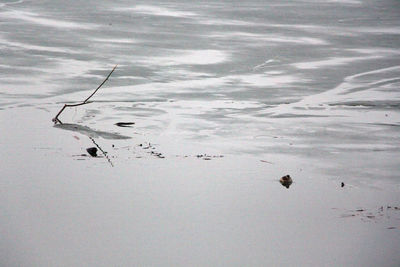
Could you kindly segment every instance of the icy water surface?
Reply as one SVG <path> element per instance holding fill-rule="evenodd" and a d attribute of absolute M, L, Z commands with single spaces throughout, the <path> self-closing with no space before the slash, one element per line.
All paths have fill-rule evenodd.
<path fill-rule="evenodd" d="M 26 105 L 49 109 L 53 114 L 62 101 L 79 101 L 98 85 L 115 63 L 120 65 L 104 89 L 96 95 L 96 100 L 105 103 L 85 108 L 90 115 L 83 118 L 81 122 L 101 122 L 113 124 L 117 121 L 144 119 L 151 130 L 198 140 L 221 144 L 225 153 L 285 153 L 311 156 L 347 164 L 348 171 L 361 178 L 387 178 L 398 181 L 399 170 L 397 156 L 399 151 L 400 5 L 398 1 L 309 1 L 206 1 L 201 3 L 165 1 L 80 1 L 67 4 L 61 1 L 2 1 L 0 13 L 0 40 L 1 50 L 0 77 L 1 109 Z M 363 167 L 366 163 L 380 169 L 379 175 Z M 67 118 L 75 123 L 79 117 Z"/>
<path fill-rule="evenodd" d="M 226 173 L 246 171 L 241 180 L 235 180 L 253 193 L 253 186 L 266 186 L 260 182 L 249 182 L 248 177 L 261 177 L 265 166 L 285 166 L 301 175 L 303 168 L 320 183 L 317 177 L 364 188 L 400 188 L 400 1 L 382 0 L 200 1 L 136 1 L 132 0 L 100 1 L 10 1 L 0 0 L 0 102 L 2 179 L 19 194 L 20 179 L 13 187 L 5 181 L 12 177 L 37 177 L 49 172 L 76 190 L 80 184 L 70 184 L 68 171 L 73 170 L 75 176 L 93 177 L 95 168 L 101 168 L 100 181 L 107 174 L 126 179 L 126 175 L 134 173 L 139 184 L 146 172 L 143 168 L 153 168 L 146 158 L 162 160 L 168 163 L 156 163 L 155 169 L 173 176 L 185 171 L 197 178 L 203 171 L 227 179 Z M 271 254 L 263 259 L 259 231 L 251 240 L 257 249 L 248 252 L 247 257 L 229 261 L 219 261 L 215 254 L 210 262 L 202 261 L 208 239 L 203 240 L 193 261 L 169 261 L 171 265 L 252 263 L 256 265 L 270 263 L 295 264 L 296 256 L 285 260 Z M 116 63 L 117 68 L 109 80 L 92 99 L 95 103 L 65 110 L 60 118 L 65 124 L 53 127 L 51 120 L 65 102 L 81 102 L 100 84 Z M 221 244 L 236 243 L 232 234 L 239 225 L 230 224 L 216 251 L 234 255 L 250 247 L 225 247 Z M 136 264 L 156 263 L 150 240 L 149 248 L 141 247 Z M 87 147 L 96 145 L 106 150 L 101 159 L 94 161 L 82 155 Z M 375 261 L 376 264 L 396 265 L 396 257 L 390 252 L 400 244 L 392 240 L 386 261 Z M 192 160 L 203 159 L 206 152 L 209 161 L 220 161 L 223 167 L 196 166 Z M 47 253 L 57 241 L 69 239 L 52 229 L 63 237 L 42 244 L 37 254 Z M 243 222 L 240 213 L 226 216 L 253 229 L 254 220 Z M 56 263 L 76 264 L 67 256 L 53 258 Z M 297 198 L 281 199 L 279 195 L 273 202 L 284 206 Z M 297 250 L 301 263 L 310 264 L 305 251 Z M 268 212 L 257 205 L 264 202 L 254 196 L 255 212 Z M 74 249 L 74 244 L 82 244 L 82 240 L 68 240 L 68 249 Z M 139 203 L 148 203 L 147 195 L 134 196 Z M 47 175 L 40 181 L 56 191 Z M 15 242 L 17 248 L 27 238 L 22 233 Z M 140 226 L 149 224 L 142 210 L 136 211 L 142 214 Z M 315 221 L 319 219 L 312 216 L 317 233 L 325 232 Z M 11 196 L 7 206 L 21 208 Z M 197 232 L 192 226 L 184 225 L 181 231 Z M 101 248 L 93 248 L 86 255 L 98 255 Z M 221 183 L 218 188 L 229 195 L 231 191 Z M 21 258 L 27 261 L 36 257 L 33 252 Z M 110 186 L 114 193 L 124 188 L 122 181 L 120 187 Z M 112 194 L 96 186 L 95 193 Z M 163 235 L 170 232 L 153 232 L 159 227 L 145 233 Z M 186 251 L 182 249 L 171 254 L 171 259 Z M 101 241 L 112 237 L 114 232 L 108 231 Z M 66 203 L 80 203 L 66 195 Z M 76 221 L 85 221 L 83 214 L 75 215 Z M 359 255 L 373 255 L 369 247 Z M 118 128 L 118 122 L 136 123 Z M 246 159 L 222 163 L 238 156 Z M 41 236 L 41 230 L 37 230 L 31 240 Z M 17 232 L 9 219 L 10 233 Z M 156 191 L 161 194 L 163 185 L 157 184 Z M 374 208 L 389 204 L 377 201 Z M 318 248 L 318 234 L 314 233 L 314 242 Z M 183 189 L 177 199 L 186 199 Z M 196 215 L 184 213 L 196 222 Z M 238 242 L 250 240 L 238 235 Z M 174 201 L 171 209 L 182 207 Z M 281 175 L 275 168 L 274 180 Z M 168 169 L 176 163 L 181 169 Z M 186 158 L 189 166 L 179 165 Z M 157 210 L 152 201 L 148 209 Z M 257 226 L 264 222 L 256 216 Z M 294 240 L 302 247 L 301 237 Z M 114 205 L 106 204 L 109 213 Z M 95 235 L 90 235 L 91 241 L 96 243 Z M 47 262 L 41 257 L 37 265 Z M 184 189 L 186 181 L 178 181 Z M 122 248 L 121 256 L 129 253 Z M 215 233 L 225 233 L 223 227 Z M 210 208 L 217 214 L 222 210 Z M 233 192 L 242 193 L 236 186 Z M 107 263 L 115 263 L 116 256 Z M 171 224 L 170 216 L 164 220 Z M 322 257 L 318 264 L 326 263 Z M 307 222 L 301 229 L 308 229 Z"/>

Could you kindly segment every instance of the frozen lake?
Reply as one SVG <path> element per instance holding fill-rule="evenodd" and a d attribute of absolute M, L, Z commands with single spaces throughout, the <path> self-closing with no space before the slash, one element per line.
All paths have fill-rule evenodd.
<path fill-rule="evenodd" d="M 0 1 L 0 201 L 1 265 L 9 266 L 194 265 L 327 265 L 394 266 L 399 265 L 400 233 L 400 186 L 400 2 L 395 0 L 200 1 L 136 1 L 132 0 L 100 1 Z M 109 80 L 92 99 L 95 103 L 65 110 L 60 118 L 63 124 L 53 127 L 51 120 L 64 103 L 79 102 L 91 94 L 117 63 L 117 68 Z M 296 183 L 288 190 L 279 184 L 279 177 L 290 173 Z M 106 152 L 97 159 L 84 154 L 89 146 L 97 146 Z M 117 122 L 135 122 L 129 127 L 117 127 Z"/>

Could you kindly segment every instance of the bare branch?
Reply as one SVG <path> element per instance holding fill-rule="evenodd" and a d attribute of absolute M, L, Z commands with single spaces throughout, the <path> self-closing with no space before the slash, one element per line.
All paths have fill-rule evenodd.
<path fill-rule="evenodd" d="M 55 124 L 58 123 L 62 124 L 62 123 L 58 118 L 63 111 L 68 107 L 74 107 L 78 106 L 93 103 L 87 101 L 102 87 L 109 78 L 114 71 L 118 65 L 115 65 L 111 72 L 108 75 L 105 79 L 95 90 L 90 96 L 86 98 L 83 102 L 75 104 L 64 104 L 64 105 L 54 118 L 52 120 Z"/>
<path fill-rule="evenodd" d="M 111 72 L 109 74 L 106 78 L 95 90 L 90 96 L 83 101 L 83 103 L 85 103 L 100 89 L 109 78 L 114 71 L 118 65 L 119 64 L 115 65 Z"/>

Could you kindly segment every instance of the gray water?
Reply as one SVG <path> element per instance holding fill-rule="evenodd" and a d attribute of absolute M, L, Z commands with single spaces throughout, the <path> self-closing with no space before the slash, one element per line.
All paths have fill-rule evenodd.
<path fill-rule="evenodd" d="M 78 101 L 84 98 L 100 83 L 115 64 L 119 66 L 106 86 L 113 88 L 100 91 L 94 100 L 106 102 L 98 111 L 96 106 L 90 111 L 97 117 L 90 121 L 92 114 L 83 118 L 82 122 L 105 121 L 109 119 L 134 121 L 141 116 L 155 132 L 177 133 L 183 134 L 182 138 L 206 139 L 225 144 L 225 153 L 284 153 L 320 157 L 345 163 L 350 159 L 355 164 L 348 169 L 359 177 L 371 177 L 377 174 L 367 172 L 362 166 L 368 163 L 381 170 L 380 177 L 398 180 L 399 125 L 400 73 L 400 3 L 396 1 L 359 1 L 355 0 L 331 1 L 216 1 L 188 2 L 166 1 L 77 1 L 66 3 L 62 1 L 2 1 L 0 13 L 0 39 L 1 51 L 0 78 L 1 108 L 31 105 L 42 108 L 51 107 L 53 113 L 63 101 Z"/>
<path fill-rule="evenodd" d="M 223 244 L 236 244 L 234 234 L 242 222 L 250 228 L 261 229 L 273 235 L 276 228 L 264 229 L 265 221 L 258 218 L 243 222 L 241 212 L 226 215 L 231 219 L 227 233 L 222 226 L 215 234 L 220 240 L 214 254 L 207 250 L 207 243 L 217 240 L 203 234 L 215 219 L 219 223 L 219 207 L 231 206 L 227 201 L 216 207 L 204 198 L 201 206 L 215 211 L 198 231 L 194 227 L 199 214 L 183 209 L 189 220 L 180 218 L 180 204 L 171 200 L 173 220 L 165 214 L 154 228 L 146 228 L 149 216 L 159 208 L 148 194 L 140 194 L 140 189 L 157 191 L 160 203 L 167 199 L 164 187 L 174 193 L 174 186 L 164 184 L 162 175 L 155 170 L 153 181 L 140 184 L 152 164 L 171 175 L 185 171 L 197 179 L 182 182 L 178 196 L 183 202 L 193 183 L 219 201 L 220 193 L 228 199 L 231 193 L 226 173 L 246 171 L 250 165 L 256 169 L 252 175 L 262 177 L 265 168 L 248 162 L 279 162 L 299 172 L 306 168 L 315 176 L 362 187 L 399 186 L 400 162 L 400 1 L 390 0 L 192 1 L 136 1 L 132 0 L 42 1 L 0 1 L 0 60 L 1 176 L 3 184 L 14 194 L 4 195 L 8 217 L 4 229 L 13 229 L 15 222 L 23 231 L 11 230 L 7 233 L 18 233 L 15 241 L 10 236 L 0 245 L 30 249 L 41 243 L 37 250 L 14 261 L 10 255 L 6 262 L 26 263 L 35 258 L 37 266 L 48 262 L 78 265 L 85 262 L 100 265 L 95 256 L 102 255 L 103 265 L 117 263 L 120 255 L 127 263 L 164 265 L 154 254 L 171 255 L 171 265 L 201 264 L 297 264 L 298 257 L 274 259 L 275 251 L 264 258 L 263 234 L 253 232 L 254 250 L 246 246 L 247 236 L 240 234 L 237 241 L 240 246 L 227 248 L 228 261 L 221 260 L 217 252 L 225 252 Z M 165 233 L 182 233 L 174 228 L 181 223 L 189 229 L 185 240 L 191 241 L 194 235 L 204 243 L 197 250 L 188 244 L 180 247 L 187 261 L 179 261 L 179 251 L 166 251 L 158 242 Z M 189 160 L 188 166 L 172 159 L 209 152 L 227 157 L 244 156 L 243 164 L 228 163 L 225 167 L 200 167 Z M 71 133 L 81 143 L 86 135 L 113 154 L 108 161 L 74 160 L 81 152 L 70 139 Z M 123 213 L 131 206 L 118 198 L 132 172 L 134 168 L 137 194 L 130 196 L 149 209 L 148 213 L 139 208 L 140 217 L 136 231 L 128 227 L 135 215 Z M 142 141 L 154 143 L 170 163 L 136 163 L 128 147 L 136 147 Z M 94 103 L 65 111 L 62 116 L 63 126 L 52 127 L 51 120 L 64 103 L 82 101 L 96 88 L 117 63 L 117 68 L 109 80 L 92 99 Z M 70 228 L 81 232 L 69 240 L 51 221 L 63 222 L 56 205 L 79 212 L 68 220 L 83 223 Z M 100 220 L 86 218 L 78 201 L 68 194 L 91 186 L 86 177 L 95 177 L 109 186 L 110 192 L 97 183 L 82 204 Z M 32 208 L 41 210 L 46 222 L 37 222 L 35 215 L 24 214 L 25 206 L 16 200 L 24 195 L 20 186 L 25 183 L 33 187 Z M 248 203 L 256 202 L 256 208 L 245 205 L 249 211 L 263 212 L 262 192 L 255 189 L 261 182 L 236 180 L 255 196 Z M 203 184 L 195 169 L 221 178 L 226 183 L 214 191 Z M 136 256 L 128 256 L 128 236 L 146 239 L 146 235 L 153 237 L 148 247 L 138 245 Z M 100 245 L 121 251 L 108 257 L 101 247 L 84 247 L 85 237 L 95 244 L 102 225 L 106 230 Z M 110 226 L 119 219 L 125 223 L 121 228 L 128 231 L 127 238 L 107 243 L 119 231 Z M 300 200 L 295 195 L 284 197 L 272 194 L 274 203 L 291 206 L 290 200 Z M 64 243 L 71 254 L 51 253 L 53 245 L 61 250 Z M 325 233 L 316 216 L 311 215 L 317 233 Z M 319 236 L 313 232 L 314 238 L 310 250 L 319 251 Z M 124 179 L 115 184 L 104 178 L 106 173 Z M 118 128 L 116 122 L 136 122 L 134 127 Z M 81 227 L 89 227 L 92 220 L 99 228 L 91 234 Z M 240 203 L 248 201 L 239 187 L 235 189 Z M 57 237 L 43 241 L 45 227 Z M 363 250 L 366 262 L 370 262 L 372 249 Z M 117 217 L 108 217 L 99 211 L 103 204 L 106 210 Z M 297 254 L 307 263 L 307 252 L 300 249 Z M 321 213 L 325 207 L 324 193 L 320 193 Z M 288 225 L 285 214 L 271 208 Z M 380 264 L 395 265 L 393 253 L 392 261 L 375 261 Z M 70 180 L 69 171 L 73 173 L 84 181 Z M 104 204 L 100 194 L 113 195 Z M 57 210 L 55 217 L 46 213 L 47 208 Z M 331 265 L 342 251 L 331 254 Z M 37 223 L 31 227 L 18 216 Z M 398 245 L 393 239 L 387 254 Z M 304 245 L 301 237 L 296 239 L 300 248 Z M 181 165 L 181 169 L 171 170 L 173 164 Z M 89 254 L 79 254 L 79 245 Z M 51 201 L 41 203 L 43 194 Z M 111 160 L 116 168 L 108 171 Z M 82 144 L 82 151 L 93 143 Z M 91 168 L 102 168 L 97 175 Z M 93 205 L 91 195 L 100 202 Z M 45 254 L 54 255 L 46 262 Z M 167 223 L 167 231 L 159 230 Z M 33 232 L 31 239 L 23 235 Z M 292 240 L 288 233 L 283 240 Z M 323 256 L 316 262 L 325 263 Z M 36 185 L 30 179 L 38 180 Z"/>

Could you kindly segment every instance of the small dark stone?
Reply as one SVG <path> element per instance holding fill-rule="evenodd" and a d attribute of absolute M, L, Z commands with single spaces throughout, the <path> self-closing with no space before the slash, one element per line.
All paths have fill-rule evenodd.
<path fill-rule="evenodd" d="M 91 148 L 87 148 L 86 151 L 93 157 L 97 157 L 97 150 L 99 150 L 95 147 L 89 147 Z"/>
<path fill-rule="evenodd" d="M 346 186 L 345 185 L 342 181 L 341 186 L 342 187 Z"/>

